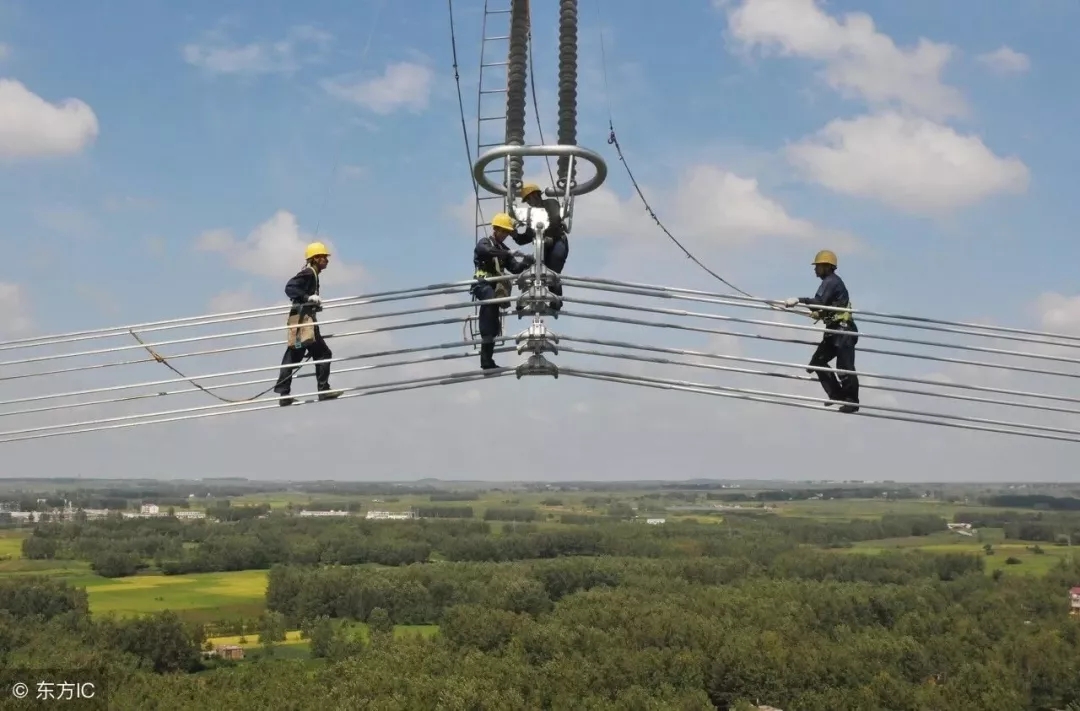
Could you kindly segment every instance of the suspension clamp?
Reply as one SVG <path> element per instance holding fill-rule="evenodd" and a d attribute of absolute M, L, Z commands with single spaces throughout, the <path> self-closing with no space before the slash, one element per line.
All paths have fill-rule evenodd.
<path fill-rule="evenodd" d="M 555 295 L 549 290 L 549 286 L 553 285 L 557 276 L 550 272 L 545 272 L 539 284 L 532 273 L 521 275 L 517 282 L 520 294 L 516 304 L 515 312 L 519 319 L 524 316 L 552 316 L 557 319 L 562 305 L 562 298 Z"/>
<path fill-rule="evenodd" d="M 516 374 L 518 379 L 526 375 L 550 375 L 558 379 L 558 367 L 544 356 L 543 353 L 558 354 L 558 336 L 547 328 L 543 321 L 536 317 L 529 328 L 516 335 L 517 351 L 519 355 L 529 351 L 531 354 L 528 359 L 516 367 Z"/>

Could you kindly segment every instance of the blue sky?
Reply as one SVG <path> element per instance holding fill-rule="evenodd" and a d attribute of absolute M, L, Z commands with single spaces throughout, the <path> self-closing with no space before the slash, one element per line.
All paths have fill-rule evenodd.
<path fill-rule="evenodd" d="M 1070 89 L 1080 53 L 1066 33 L 1080 21 L 1080 5 L 1062 0 L 1013 3 L 858 0 L 689 0 L 669 5 L 641 1 L 581 0 L 578 142 L 603 153 L 612 172 L 603 189 L 580 200 L 568 272 L 723 290 L 684 258 L 645 215 L 607 139 L 608 103 L 628 161 L 662 219 L 697 255 L 742 288 L 772 299 L 811 293 L 817 286 L 807 262 L 820 247 L 835 247 L 857 307 L 1060 330 L 1080 326 L 1080 300 L 1073 302 L 1080 204 L 1074 194 L 1080 147 L 1068 138 L 1080 113 L 1080 98 Z M 471 272 L 470 186 L 453 79 L 446 5 L 365 0 L 299 3 L 115 0 L 107 4 L 0 1 L 0 168 L 0 240 L 9 256 L 4 272 L 6 322 L 3 338 L 159 319 L 281 302 L 281 286 L 302 261 L 298 246 L 316 229 L 336 247 L 326 290 L 335 296 L 463 278 Z M 538 3 L 533 20 L 538 98 L 548 141 L 554 141 L 556 36 L 554 10 Z M 482 1 L 454 0 L 458 55 L 472 142 Z M 571 436 L 594 457 L 607 457 L 603 447 L 555 417 L 549 436 Z M 961 459 L 982 446 L 964 435 L 942 435 L 941 446 Z M 643 408 L 672 406 L 678 396 L 648 394 Z M 624 438 L 640 421 L 613 425 L 604 436 Z M 582 389 L 553 407 L 604 397 Z M 55 440 L 78 452 L 93 436 Z M 233 438 L 254 443 L 262 436 L 254 425 Z M 81 109 L 54 110 L 65 99 L 84 103 Z M 776 444 L 754 429 L 762 452 Z M 1066 448 L 1046 468 L 1066 467 Z M 554 397 L 529 384 L 529 397 Z M 526 171 L 538 179 L 545 173 L 538 162 Z M 537 140 L 530 106 L 529 140 Z"/>

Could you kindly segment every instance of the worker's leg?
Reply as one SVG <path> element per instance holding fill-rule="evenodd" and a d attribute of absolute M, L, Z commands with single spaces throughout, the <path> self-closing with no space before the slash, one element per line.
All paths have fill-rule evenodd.
<path fill-rule="evenodd" d="M 308 352 L 313 361 L 328 359 L 334 357 L 331 350 L 317 328 L 315 340 L 308 348 Z M 328 362 L 315 365 L 315 372 L 318 391 L 330 390 L 329 380 L 332 364 Z M 318 396 L 321 400 L 337 398 L 341 393 L 336 392 Z"/>
<path fill-rule="evenodd" d="M 836 369 L 841 370 L 855 371 L 855 352 L 859 334 L 855 331 L 849 335 L 837 336 Z M 856 405 L 859 403 L 859 381 L 856 373 L 840 373 L 838 376 L 841 398 Z M 857 411 L 858 407 L 842 407 L 841 410 L 845 412 L 852 412 Z"/>
<path fill-rule="evenodd" d="M 559 239 L 554 242 L 549 249 L 545 250 L 544 259 L 545 266 L 557 275 L 561 274 L 565 266 L 568 255 L 568 241 L 565 239 Z M 561 280 L 556 275 L 550 287 L 551 294 L 561 297 L 563 294 Z M 561 307 L 561 303 L 556 303 L 555 308 Z"/>
<path fill-rule="evenodd" d="M 486 369 L 496 368 L 497 366 L 493 360 L 493 354 L 495 346 L 494 340 L 499 334 L 501 327 L 499 308 L 498 304 L 485 304 L 480 306 L 479 311 L 478 324 L 481 337 L 480 362 L 481 368 Z M 480 284 L 474 287 L 473 292 L 476 299 L 482 301 L 495 298 L 494 287 L 489 284 Z"/>
<path fill-rule="evenodd" d="M 282 367 L 280 371 L 278 380 L 273 391 L 279 395 L 289 395 L 291 390 L 292 378 L 297 369 L 297 364 L 303 360 L 305 353 L 307 349 L 303 348 L 296 349 L 288 345 L 281 361 Z"/>
<path fill-rule="evenodd" d="M 812 356 L 809 365 L 817 367 L 827 367 L 832 359 L 837 356 L 836 339 L 833 335 L 826 334 Z M 841 400 L 841 387 L 835 373 L 827 371 L 817 371 L 810 371 L 815 373 L 829 400 Z"/>

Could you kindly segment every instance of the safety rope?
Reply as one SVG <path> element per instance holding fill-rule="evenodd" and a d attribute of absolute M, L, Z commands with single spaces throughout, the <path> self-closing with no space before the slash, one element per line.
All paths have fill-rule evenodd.
<path fill-rule="evenodd" d="M 262 397 L 273 390 L 277 381 L 267 389 L 249 398 L 237 399 L 226 398 L 211 391 L 183 373 L 170 363 L 143 340 L 139 336 L 134 330 L 127 330 L 137 342 L 157 361 L 171 370 L 184 380 L 200 390 L 224 403 L 239 404 L 250 402 Z M 310 354 L 306 354 L 304 358 L 295 368 L 297 369 L 305 362 L 310 359 Z"/>
<path fill-rule="evenodd" d="M 615 131 L 608 78 L 606 54 L 603 29 L 601 24 L 600 33 L 600 44 L 602 59 L 602 68 L 609 122 L 609 131 L 608 144 L 614 146 L 620 161 L 624 167 L 628 177 L 632 184 L 646 211 L 656 224 L 671 241 L 694 263 L 714 278 L 740 294 L 752 298 L 758 298 L 741 289 L 708 267 L 684 246 L 668 229 L 662 222 L 652 208 L 635 178 L 622 150 Z M 782 307 L 769 304 L 770 308 L 777 311 L 792 313 L 800 313 L 789 311 Z M 602 15 L 599 8 L 599 0 L 596 4 L 598 19 L 598 25 L 602 20 Z"/>
<path fill-rule="evenodd" d="M 465 147 L 466 148 L 467 166 L 477 203 L 477 213 L 482 218 L 479 206 L 479 191 L 476 179 L 472 174 L 472 156 L 466 120 L 461 87 L 456 44 L 456 34 L 454 22 L 453 0 L 448 0 L 452 57 L 452 63 L 459 107 L 459 112 Z"/>

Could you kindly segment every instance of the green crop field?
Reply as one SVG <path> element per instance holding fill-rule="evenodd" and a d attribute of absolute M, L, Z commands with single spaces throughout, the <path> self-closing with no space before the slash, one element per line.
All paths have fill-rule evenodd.
<path fill-rule="evenodd" d="M 259 646 L 258 632 L 245 635 L 238 635 L 222 636 L 207 638 L 212 645 L 236 645 L 248 648 Z M 394 636 L 399 638 L 414 635 L 426 637 L 431 637 L 438 633 L 438 625 L 394 625 Z M 369 641 L 370 635 L 368 624 L 353 621 L 350 625 L 352 638 L 357 638 L 365 642 Z M 308 640 L 302 639 L 300 630 L 291 630 L 286 633 L 286 640 L 276 644 L 283 645 L 309 645 Z"/>
<path fill-rule="evenodd" d="M 26 535 L 20 531 L 0 531 L 0 560 L 3 560 L 20 557 L 22 542 Z"/>
<path fill-rule="evenodd" d="M 820 499 L 814 500 L 775 503 L 775 510 L 779 515 L 802 516 L 824 519 L 842 520 L 879 518 L 886 514 L 929 514 L 941 516 L 951 522 L 957 511 L 972 507 L 939 501 L 918 499 L 892 500 L 876 499 Z"/>
<path fill-rule="evenodd" d="M 921 537 L 910 537 L 857 542 L 850 548 L 837 550 L 841 552 L 855 554 L 877 554 L 887 550 L 904 549 L 940 553 L 958 553 L 979 554 L 985 557 L 987 574 L 999 569 L 1004 569 L 1010 572 L 1037 575 L 1045 574 L 1061 560 L 1069 558 L 1074 554 L 1071 548 L 1042 543 L 1004 540 L 1004 530 L 988 528 L 978 531 L 978 537 L 969 537 L 950 532 Z M 983 547 L 987 544 L 991 545 L 993 553 L 987 556 Z M 1011 564 L 1006 562 L 1010 557 L 1020 562 Z"/>
<path fill-rule="evenodd" d="M 190 620 L 201 622 L 239 617 L 255 617 L 263 611 L 267 571 L 257 570 L 168 576 L 160 575 L 141 575 L 124 578 L 109 579 L 94 575 L 70 578 L 72 584 L 86 587 L 92 612 L 96 614 L 112 613 L 124 617 L 170 609 Z"/>

